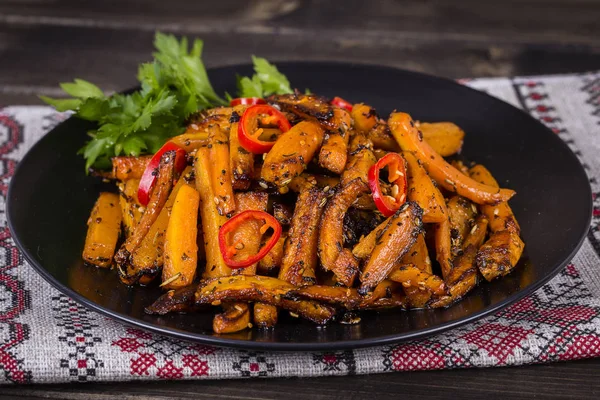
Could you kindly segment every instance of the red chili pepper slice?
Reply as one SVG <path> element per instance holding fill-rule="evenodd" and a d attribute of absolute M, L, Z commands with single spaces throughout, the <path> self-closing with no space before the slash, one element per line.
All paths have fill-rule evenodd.
<path fill-rule="evenodd" d="M 331 104 L 337 107 L 345 109 L 350 112 L 352 111 L 353 107 L 353 105 L 347 101 L 340 97 L 335 96 L 331 101 Z"/>
<path fill-rule="evenodd" d="M 263 104 L 267 104 L 267 103 L 264 99 L 256 97 L 249 97 L 247 98 L 236 98 L 231 100 L 230 102 L 230 106 L 233 107 L 239 105 L 252 105 Z"/>
<path fill-rule="evenodd" d="M 224 261 L 229 267 L 237 269 L 240 268 L 245 268 L 257 262 L 267 255 L 267 254 L 275 245 L 281 236 L 282 228 L 278 221 L 271 215 L 263 211 L 255 210 L 247 210 L 235 216 L 229 220 L 220 228 L 218 236 L 220 250 Z M 268 242 L 260 248 L 256 255 L 240 260 L 233 259 L 237 251 L 236 247 L 237 243 L 230 243 L 229 234 L 233 232 L 238 227 L 247 220 L 253 220 L 264 221 L 264 225 L 260 229 L 261 234 L 264 234 L 269 228 L 273 229 L 273 233 Z"/>
<path fill-rule="evenodd" d="M 172 142 L 167 142 L 156 152 L 147 165 L 141 178 L 138 188 L 138 202 L 144 206 L 148 205 L 151 191 L 157 179 L 156 172 L 163 154 L 169 151 L 176 151 L 175 162 L 175 168 L 177 172 L 182 172 L 187 163 L 185 150 Z"/>
<path fill-rule="evenodd" d="M 286 132 L 291 128 L 291 124 L 281 112 L 269 105 L 255 105 L 245 109 L 238 126 L 238 138 L 241 146 L 248 151 L 257 154 L 267 153 L 273 146 L 275 142 L 260 141 L 259 137 L 263 131 L 258 126 L 259 120 L 265 124 L 275 124 L 282 132 Z"/>
<path fill-rule="evenodd" d="M 393 215 L 402 205 L 406 200 L 407 182 L 405 160 L 397 153 L 389 153 L 378 160 L 376 164 L 371 167 L 368 173 L 368 183 L 371 190 L 373 199 L 379 211 L 386 217 Z M 390 194 L 383 194 L 380 183 L 380 171 L 386 167 L 388 168 L 388 180 L 391 185 Z"/>

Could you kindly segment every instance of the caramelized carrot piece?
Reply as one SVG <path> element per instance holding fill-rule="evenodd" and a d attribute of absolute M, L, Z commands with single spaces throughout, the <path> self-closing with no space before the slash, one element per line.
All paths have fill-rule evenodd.
<path fill-rule="evenodd" d="M 228 303 L 224 305 L 224 312 L 220 314 L 216 314 L 213 320 L 213 331 L 216 333 L 232 333 L 241 331 L 249 327 L 250 321 L 250 311 L 248 303 Z"/>
<path fill-rule="evenodd" d="M 442 275 L 445 279 L 453 268 L 452 261 L 451 243 L 450 224 L 448 217 L 445 220 L 439 223 L 435 224 L 434 231 L 436 259 L 440 265 L 442 271 Z"/>
<path fill-rule="evenodd" d="M 187 133 L 173 137 L 169 141 L 177 145 L 182 148 L 189 153 L 199 148 L 200 147 L 205 146 L 209 143 L 208 136 L 208 132 L 191 133 Z"/>
<path fill-rule="evenodd" d="M 263 303 L 254 303 L 253 316 L 254 322 L 257 326 L 267 328 L 275 326 L 277 322 L 278 318 L 278 310 L 276 306 L 271 305 Z"/>
<path fill-rule="evenodd" d="M 347 286 L 351 286 L 358 271 L 358 263 L 350 251 L 342 251 L 344 246 L 343 225 L 345 215 L 347 211 L 361 193 L 368 193 L 368 185 L 359 178 L 356 178 L 344 186 L 337 189 L 335 193 L 326 206 L 320 225 L 319 232 L 319 241 L 318 250 L 321 263 L 325 270 L 333 270 L 338 280 Z M 342 256 L 344 257 L 338 262 L 335 261 Z"/>
<path fill-rule="evenodd" d="M 265 275 L 269 274 L 272 271 L 279 268 L 282 262 L 284 249 L 284 245 L 287 238 L 287 234 L 283 232 L 278 241 L 265 257 L 260 260 L 257 268 L 259 273 Z"/>
<path fill-rule="evenodd" d="M 109 267 L 112 263 L 113 257 L 120 231 L 121 221 L 121 212 L 118 206 L 119 196 L 113 193 L 102 192 L 95 204 L 88 221 L 88 227 L 83 254 L 83 259 L 88 263 L 101 267 Z"/>
<path fill-rule="evenodd" d="M 324 133 L 323 129 L 316 123 L 308 121 L 303 121 L 294 126 L 288 131 L 281 135 L 267 154 L 265 158 L 261 173 L 261 178 L 267 183 L 273 184 L 277 186 L 286 186 L 290 183 L 292 179 L 299 175 L 305 170 L 307 165 L 313 158 L 316 152 L 322 144 Z"/>
<path fill-rule="evenodd" d="M 375 247 L 377 240 L 382 234 L 383 231 L 387 228 L 391 221 L 394 216 L 392 216 L 382 222 L 373 230 L 366 236 L 359 240 L 359 241 L 354 247 L 352 251 L 354 256 L 360 259 L 366 259 L 371 253 Z"/>
<path fill-rule="evenodd" d="M 153 156 L 142 156 L 138 157 L 128 156 L 120 156 L 111 158 L 112 168 L 112 178 L 123 181 L 130 179 L 140 179 L 145 171 L 147 165 Z"/>
<path fill-rule="evenodd" d="M 214 195 L 210 178 L 210 171 L 212 167 L 210 162 L 209 151 L 206 147 L 201 147 L 196 151 L 195 170 L 195 176 L 196 188 L 200 196 L 200 211 L 206 258 L 206 269 L 204 273 L 204 278 L 210 278 L 231 275 L 231 270 L 225 263 L 220 252 L 217 233 L 222 225 L 227 221 L 226 217 L 219 214 L 214 200 Z"/>
<path fill-rule="evenodd" d="M 279 273 L 279 279 L 286 281 L 298 286 L 302 285 L 313 284 L 316 282 L 315 273 L 318 262 L 317 251 L 319 232 L 319 225 L 326 200 L 326 196 L 321 189 L 315 187 L 308 190 L 301 192 L 296 203 L 291 225 L 288 235 L 284 250 L 284 254 Z"/>
<path fill-rule="evenodd" d="M 493 206 L 483 205 L 481 208 L 482 213 L 488 218 L 490 230 L 494 232 L 505 230 L 509 230 L 519 235 L 520 233 L 520 228 L 511 208 L 507 202 L 501 202 Z M 475 180 L 481 183 L 494 187 L 498 187 L 498 184 L 490 172 L 482 165 L 476 165 L 469 170 L 469 175 Z"/>
<path fill-rule="evenodd" d="M 259 250 L 261 246 L 261 227 L 263 223 L 255 219 L 251 219 L 239 225 L 236 230 L 232 233 L 231 239 L 232 243 L 237 243 L 242 247 L 235 255 L 241 259 L 245 259 L 255 255 Z M 236 214 L 249 210 L 267 211 L 268 194 L 261 192 L 242 192 L 234 194 L 237 206 Z M 232 274 L 256 275 L 257 263 L 244 268 L 234 269 Z"/>
<path fill-rule="evenodd" d="M 166 289 L 174 289 L 190 285 L 193 281 L 196 274 L 198 245 L 196 241 L 197 233 L 197 222 L 199 202 L 199 195 L 197 191 L 188 185 L 184 185 L 179 190 L 174 203 L 168 224 L 164 246 L 164 263 L 162 275 L 163 287 Z"/>
<path fill-rule="evenodd" d="M 431 261 L 429 255 L 427 247 L 425 240 L 424 234 L 420 234 L 417 238 L 415 243 L 411 249 L 407 253 L 400 261 L 400 264 L 410 264 L 414 265 L 420 269 L 429 273 L 432 273 Z"/>
<path fill-rule="evenodd" d="M 447 157 L 460 152 L 465 134 L 463 130 L 455 124 L 450 122 L 439 122 L 435 123 L 420 123 L 418 128 L 422 131 L 424 139 L 432 148 L 436 152 L 443 157 Z"/>
<path fill-rule="evenodd" d="M 427 290 L 436 295 L 441 295 L 446 293 L 445 285 L 443 280 L 437 276 L 426 272 L 411 264 L 404 264 L 389 274 L 389 279 L 393 281 L 398 282 L 406 286 L 422 288 L 423 290 Z"/>
<path fill-rule="evenodd" d="M 500 189 L 479 183 L 463 174 L 447 162 L 424 141 L 422 133 L 418 130 L 409 114 L 396 112 L 391 114 L 388 124 L 393 135 L 403 150 L 412 152 L 421 161 L 431 177 L 443 188 L 451 192 L 455 192 L 478 204 L 493 204 L 510 199 L 516 193 L 511 189 Z"/>
<path fill-rule="evenodd" d="M 236 301 L 247 302 L 259 302 L 283 308 L 318 324 L 325 324 L 335 316 L 335 310 L 329 306 L 306 300 L 289 300 L 284 295 L 297 287 L 288 282 L 274 278 L 263 276 L 253 276 L 237 275 L 224 278 L 215 278 L 204 281 L 198 288 L 195 297 L 197 305 Z"/>
<path fill-rule="evenodd" d="M 356 134 L 352 139 L 350 143 L 348 160 L 347 165 L 342 174 L 341 181 L 343 185 L 344 185 L 356 178 L 360 178 L 364 183 L 368 184 L 368 170 L 375 164 L 377 160 L 372 150 L 373 146 L 372 142 L 362 134 Z"/>
<path fill-rule="evenodd" d="M 187 181 L 190 177 L 192 167 L 187 167 L 182 173 L 181 177 L 174 187 L 158 217 L 138 247 L 131 255 L 131 268 L 127 268 L 127 274 L 119 276 L 123 282 L 130 285 L 135 283 L 139 279 L 140 284 L 148 284 L 155 277 L 162 267 L 164 259 L 163 255 L 165 236 L 172 208 L 179 190 L 183 185 L 187 185 Z"/>
<path fill-rule="evenodd" d="M 389 127 L 386 123 L 381 122 L 376 124 L 369 132 L 368 130 L 367 137 L 372 141 L 375 150 L 391 152 L 399 152 L 401 151 L 400 147 L 397 142 L 391 134 Z"/>
<path fill-rule="evenodd" d="M 144 207 L 138 201 L 137 193 L 140 180 L 138 179 L 129 179 L 125 181 L 118 183 L 119 193 L 120 191 L 119 202 L 121 210 L 124 233 L 125 238 L 128 238 L 133 232 L 136 226 L 139 222 L 143 214 Z"/>
<path fill-rule="evenodd" d="M 351 115 L 353 119 L 354 123 L 354 127 L 358 132 L 365 133 L 369 131 L 374 127 L 377 122 L 377 114 L 372 107 L 362 103 L 354 105 L 352 109 Z"/>
<path fill-rule="evenodd" d="M 139 222 L 132 233 L 123 244 L 115 256 L 115 260 L 119 265 L 124 266 L 128 263 L 131 254 L 140 244 L 143 239 L 158 216 L 168 198 L 173 187 L 173 182 L 175 171 L 174 163 L 175 159 L 175 151 L 170 151 L 163 154 L 158 169 L 158 178 L 155 186 L 151 194 L 149 202 Z"/>
<path fill-rule="evenodd" d="M 407 196 L 410 201 L 415 201 L 423 210 L 423 223 L 438 223 L 447 218 L 447 214 L 446 203 L 443 196 L 439 190 L 434 184 L 427 172 L 412 153 L 408 152 L 402 152 L 407 164 L 407 171 L 408 175 L 407 180 L 408 185 Z"/>
<path fill-rule="evenodd" d="M 240 145 L 237 132 L 238 130 L 238 122 L 231 123 L 231 128 L 229 138 L 230 168 L 232 175 L 232 186 L 234 190 L 246 190 L 250 188 L 251 183 L 254 172 L 254 155 L 245 149 Z"/>
<path fill-rule="evenodd" d="M 333 108 L 333 114 L 335 123 L 337 129 L 329 131 L 325 136 L 325 140 L 319 154 L 319 165 L 337 174 L 342 174 L 347 161 L 348 143 L 350 134 L 349 130 L 352 125 L 352 120 L 350 114 L 346 110 L 339 108 Z"/>
<path fill-rule="evenodd" d="M 473 288 L 478 282 L 479 277 L 475 263 L 476 256 L 486 236 L 488 221 L 484 215 L 480 215 L 476 220 L 474 226 L 466 237 L 462 254 L 457 257 L 453 263 L 453 267 L 449 274 L 445 277 L 445 282 L 449 290 L 449 295 L 441 297 L 429 305 L 434 308 L 447 306 L 461 298 Z"/>
<path fill-rule="evenodd" d="M 233 192 L 230 166 L 229 145 L 229 140 L 226 134 L 217 124 L 208 126 L 209 134 L 209 149 L 211 180 L 212 190 L 214 194 L 213 200 L 217 206 L 220 215 L 229 215 L 234 212 L 236 207 Z"/>
<path fill-rule="evenodd" d="M 414 245 L 400 261 L 399 266 L 408 265 L 412 265 L 425 272 L 425 273 L 432 274 L 432 270 L 431 261 L 425 239 L 424 234 L 419 234 Z M 411 306 L 416 308 L 420 308 L 425 306 L 432 296 L 432 292 L 424 289 L 418 286 L 418 281 L 416 285 L 408 285 L 403 282 L 399 282 L 403 284 L 403 289 L 406 295 L 408 301 Z M 391 272 L 389 279 L 395 280 L 393 276 L 394 272 Z"/>
<path fill-rule="evenodd" d="M 416 203 L 412 202 L 407 202 L 391 217 L 387 226 L 376 239 L 375 245 L 363 269 L 361 276 L 361 285 L 358 292 L 362 295 L 366 295 L 387 277 L 394 268 L 398 259 L 404 256 L 414 244 L 417 237 L 422 231 L 422 211 Z"/>

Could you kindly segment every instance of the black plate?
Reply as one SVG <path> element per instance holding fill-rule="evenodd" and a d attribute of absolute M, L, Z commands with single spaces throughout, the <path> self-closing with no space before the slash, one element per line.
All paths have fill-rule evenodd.
<path fill-rule="evenodd" d="M 86 231 L 86 220 L 101 187 L 97 179 L 85 176 L 83 159 L 75 153 L 84 143 L 90 124 L 74 118 L 69 119 L 50 132 L 32 148 L 19 165 L 10 186 L 8 201 L 9 225 L 15 241 L 33 267 L 56 288 L 86 306 L 123 322 L 171 336 L 216 345 L 276 350 L 337 349 L 391 343 L 433 334 L 480 318 L 512 303 L 537 289 L 561 270 L 580 247 L 590 223 L 591 213 L 591 191 L 585 172 L 575 156 L 557 136 L 527 114 L 499 100 L 451 81 L 411 72 L 382 67 L 329 63 L 280 63 L 280 67 L 294 85 L 330 97 L 337 95 L 352 101 L 363 101 L 374 106 L 385 116 L 394 109 L 406 111 L 418 119 L 428 121 L 452 120 L 467 132 L 463 153 L 465 158 L 485 164 L 498 179 L 501 185 L 515 189 L 518 193 L 511 204 L 521 226 L 526 248 L 525 255 L 514 274 L 489 284 L 483 283 L 458 304 L 443 310 L 394 311 L 365 313 L 359 325 L 349 326 L 335 323 L 324 327 L 286 317 L 271 331 L 252 330 L 233 335 L 216 335 L 211 332 L 212 313 L 170 315 L 161 317 L 146 315 L 142 310 L 160 295 L 159 288 L 128 287 L 120 284 L 115 272 L 83 266 L 81 257 Z M 250 65 L 211 69 L 210 76 L 217 91 L 234 91 L 235 74 L 250 75 Z"/>

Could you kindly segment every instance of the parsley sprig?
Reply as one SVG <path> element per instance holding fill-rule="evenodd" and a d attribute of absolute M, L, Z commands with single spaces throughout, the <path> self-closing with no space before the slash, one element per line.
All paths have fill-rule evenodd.
<path fill-rule="evenodd" d="M 44 96 L 39 97 L 59 111 L 73 110 L 78 118 L 98 122 L 98 129 L 88 132 L 91 139 L 80 151 L 86 160 L 86 170 L 91 167 L 100 168 L 108 167 L 112 156 L 127 155 L 137 156 L 146 153 L 155 153 L 170 137 L 183 133 L 186 119 L 193 113 L 205 109 L 227 104 L 215 91 L 210 82 L 202 59 L 203 41 L 195 38 L 190 48 L 187 37 L 179 40 L 174 36 L 157 32 L 154 41 L 153 62 L 140 64 L 137 77 L 142 89 L 130 94 L 115 94 L 108 96 L 94 84 L 78 78 L 71 83 L 61 83 L 60 87 L 70 98 L 55 99 Z M 292 93 L 289 80 L 264 58 L 253 57 L 255 73 L 252 77 L 238 78 L 238 97 L 263 97 L 273 94 Z"/>
<path fill-rule="evenodd" d="M 252 56 L 255 73 L 252 77 L 237 77 L 238 97 L 255 97 L 262 98 L 274 94 L 286 94 L 293 93 L 288 80 L 286 76 L 279 72 L 275 66 L 269 63 L 266 59 L 260 57 Z"/>

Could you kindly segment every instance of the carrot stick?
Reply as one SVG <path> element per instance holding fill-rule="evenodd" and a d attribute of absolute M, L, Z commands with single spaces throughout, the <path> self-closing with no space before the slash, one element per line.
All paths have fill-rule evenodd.
<path fill-rule="evenodd" d="M 197 191 L 188 185 L 185 185 L 180 188 L 175 200 L 167 228 L 164 249 L 164 263 L 162 277 L 163 283 L 163 287 L 167 289 L 174 289 L 186 286 L 192 283 L 196 274 L 198 246 L 196 241 L 197 233 L 197 223 L 199 203 L 199 195 Z"/>
<path fill-rule="evenodd" d="M 397 112 L 392 113 L 388 121 L 392 134 L 403 150 L 412 152 L 421 162 L 432 178 L 441 186 L 448 191 L 455 192 L 478 204 L 493 204 L 508 200 L 516 193 L 512 190 L 496 188 L 479 183 L 465 175 L 448 163 L 427 144 L 423 137 L 422 133 L 418 130 L 409 114 Z"/>

